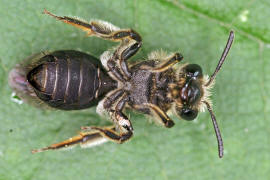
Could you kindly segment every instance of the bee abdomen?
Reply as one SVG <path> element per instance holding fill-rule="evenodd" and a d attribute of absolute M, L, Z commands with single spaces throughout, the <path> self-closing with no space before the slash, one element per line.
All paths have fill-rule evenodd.
<path fill-rule="evenodd" d="M 101 72 L 98 66 L 89 61 L 89 58 L 95 59 L 97 61 L 93 56 L 87 55 L 88 60 L 83 57 L 87 54 L 77 52 L 63 51 L 57 51 L 53 53 L 45 56 L 40 60 L 40 64 L 30 71 L 27 76 L 27 79 L 34 89 L 38 97 L 51 106 L 60 109 L 70 110 L 77 109 L 81 109 L 86 108 L 92 105 L 97 98 L 98 91 L 101 86 L 100 81 Z"/>

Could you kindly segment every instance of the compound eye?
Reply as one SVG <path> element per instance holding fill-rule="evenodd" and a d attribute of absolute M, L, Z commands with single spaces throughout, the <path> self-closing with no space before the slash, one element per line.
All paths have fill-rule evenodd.
<path fill-rule="evenodd" d="M 187 120 L 189 121 L 193 120 L 197 117 L 198 113 L 198 112 L 197 110 L 193 110 L 189 108 L 184 107 L 180 109 L 179 108 L 179 112 L 178 110 L 177 112 L 181 118 L 185 119 L 183 120 Z"/>
<path fill-rule="evenodd" d="M 188 82 L 191 82 L 189 83 L 188 83 L 182 88 L 180 92 L 180 96 L 183 102 L 184 102 L 190 105 L 195 105 L 193 104 L 197 103 L 201 96 L 201 91 L 197 83 L 195 82 L 197 81 L 192 80 Z"/>
<path fill-rule="evenodd" d="M 202 73 L 202 69 L 199 65 L 195 64 L 190 64 L 185 67 L 186 73 L 188 77 L 197 77 L 201 78 L 203 74 Z"/>

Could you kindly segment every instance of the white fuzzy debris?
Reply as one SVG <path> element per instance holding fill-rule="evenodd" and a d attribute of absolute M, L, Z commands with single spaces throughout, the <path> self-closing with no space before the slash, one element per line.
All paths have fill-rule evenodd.
<path fill-rule="evenodd" d="M 247 133 L 249 130 L 248 128 L 245 128 L 244 131 L 245 132 Z"/>
<path fill-rule="evenodd" d="M 17 96 L 15 92 L 12 92 L 11 97 L 10 96 L 11 101 L 12 101 L 20 105 L 23 104 L 23 101 L 17 97 L 15 96 Z"/>
<path fill-rule="evenodd" d="M 246 22 L 248 19 L 249 10 L 246 10 L 242 11 L 242 12 L 239 16 L 239 17 L 242 22 Z"/>
<path fill-rule="evenodd" d="M 4 155 L 2 151 L 0 151 L 0 157 L 4 157 L 2 156 Z"/>

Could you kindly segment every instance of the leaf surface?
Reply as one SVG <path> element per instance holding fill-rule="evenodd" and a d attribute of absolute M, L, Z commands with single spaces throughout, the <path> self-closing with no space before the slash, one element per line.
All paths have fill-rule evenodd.
<path fill-rule="evenodd" d="M 146 0 L 126 1 L 122 0 L 108 1 L 80 0 L 76 1 L 30 0 L 26 1 L 12 0 L 0 0 L 0 90 L 1 96 L 0 113 L 0 179 L 6 180 L 21 179 L 82 179 L 206 179 L 268 179 L 270 170 L 270 144 L 269 139 L 270 129 L 269 125 L 270 105 L 270 26 L 269 15 L 270 3 L 266 0 L 237 1 L 205 0 L 160 0 L 154 1 Z M 158 127 L 151 123 L 142 115 L 135 113 L 131 113 L 131 117 L 135 130 L 134 138 L 128 143 L 121 145 L 110 143 L 91 149 L 84 149 L 76 148 L 71 151 L 54 151 L 31 155 L 30 150 L 61 141 L 78 133 L 80 126 L 91 125 L 104 125 L 109 123 L 98 116 L 93 108 L 87 110 L 70 112 L 60 111 L 40 110 L 26 104 L 20 105 L 12 102 L 10 98 L 12 91 L 8 85 L 7 80 L 9 70 L 17 63 L 34 53 L 49 50 L 75 49 L 87 52 L 98 57 L 106 50 L 116 44 L 96 38 L 86 38 L 85 33 L 42 14 L 44 8 L 59 15 L 66 15 L 77 16 L 87 20 L 94 19 L 102 19 L 123 28 L 133 28 L 143 36 L 143 46 L 141 50 L 131 61 L 142 59 L 153 50 L 161 49 L 171 52 L 181 52 L 184 56 L 184 61 L 201 65 L 205 74 L 211 74 L 214 70 L 225 45 L 230 29 L 235 30 L 235 41 L 227 59 L 218 75 L 212 97 L 214 105 L 214 109 L 223 137 L 225 149 L 224 159 L 218 159 L 216 139 L 209 114 L 202 112 L 194 122 L 188 122 L 172 117 L 176 124 L 172 129 Z"/>

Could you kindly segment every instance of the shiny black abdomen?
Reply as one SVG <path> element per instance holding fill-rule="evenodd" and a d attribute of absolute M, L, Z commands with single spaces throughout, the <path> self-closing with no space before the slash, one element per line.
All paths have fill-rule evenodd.
<path fill-rule="evenodd" d="M 39 98 L 50 106 L 58 109 L 69 110 L 84 109 L 96 104 L 104 94 L 116 87 L 116 83 L 104 72 L 98 59 L 85 53 L 71 50 L 66 50 L 64 51 L 58 51 L 48 54 L 41 58 L 31 70 L 27 74 L 27 80 L 34 89 Z"/>

